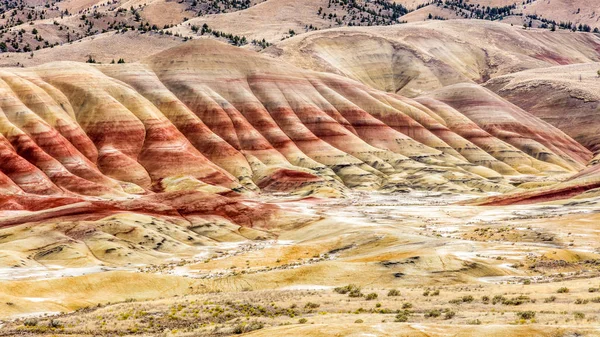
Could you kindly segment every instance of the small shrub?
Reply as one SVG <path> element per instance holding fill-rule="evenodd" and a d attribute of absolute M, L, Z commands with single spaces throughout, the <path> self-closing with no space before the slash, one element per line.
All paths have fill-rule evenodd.
<path fill-rule="evenodd" d="M 48 327 L 51 328 L 59 328 L 63 327 L 63 325 L 61 321 L 53 319 L 51 319 L 48 323 Z"/>
<path fill-rule="evenodd" d="M 361 288 L 355 285 L 351 284 L 344 287 L 340 287 L 334 288 L 334 292 L 341 294 L 348 294 L 349 297 L 362 297 L 363 295 L 361 292 Z"/>
<path fill-rule="evenodd" d="M 495 304 L 500 302 L 501 304 L 505 299 L 505 297 L 501 295 L 495 295 L 492 300 L 492 304 L 494 304 L 495 306 Z"/>
<path fill-rule="evenodd" d="M 309 303 L 306 303 L 305 308 L 308 309 L 315 309 L 320 307 L 320 304 L 311 302 L 307 302 Z"/>
<path fill-rule="evenodd" d="M 536 313 L 533 311 L 521 311 L 516 313 L 519 318 L 527 320 L 527 319 L 531 319 L 535 318 Z"/>
<path fill-rule="evenodd" d="M 391 297 L 394 296 L 401 296 L 400 290 L 399 292 L 397 289 L 392 289 L 388 291 L 387 296 Z"/>
<path fill-rule="evenodd" d="M 249 322 L 247 323 L 240 323 L 235 326 L 233 332 L 236 334 L 241 334 L 261 329 L 265 326 L 262 322 Z"/>
<path fill-rule="evenodd" d="M 362 323 L 365 322 L 361 319 L 358 319 L 354 322 L 357 323 Z"/>
<path fill-rule="evenodd" d="M 307 323 L 308 320 L 306 318 L 302 318 L 297 321 L 301 324 L 303 324 Z"/>
<path fill-rule="evenodd" d="M 569 288 L 565 287 L 562 287 L 558 289 L 557 292 L 558 293 L 569 293 Z"/>
<path fill-rule="evenodd" d="M 585 314 L 581 312 L 574 312 L 573 314 L 575 319 L 583 319 L 585 318 Z"/>
<path fill-rule="evenodd" d="M 455 312 L 450 310 L 451 311 L 446 311 L 444 315 L 444 319 L 448 320 L 453 318 L 456 314 Z"/>
<path fill-rule="evenodd" d="M 24 321 L 24 325 L 30 327 L 37 326 L 38 322 L 39 321 L 33 318 L 29 318 Z"/>
<path fill-rule="evenodd" d="M 398 313 L 395 318 L 395 322 L 407 322 L 409 318 L 410 314 L 410 312 L 406 310 L 405 311 Z"/>
<path fill-rule="evenodd" d="M 556 296 L 551 296 L 549 297 L 545 299 L 544 298 L 544 303 L 550 303 L 555 302 L 556 298 L 557 300 Z"/>
<path fill-rule="evenodd" d="M 437 309 L 433 309 L 431 310 L 430 310 L 425 313 L 425 317 L 437 318 L 437 317 L 441 316 L 441 311 Z"/>
<path fill-rule="evenodd" d="M 366 300 L 373 300 L 378 298 L 378 294 L 376 293 L 371 293 L 366 296 Z"/>
<path fill-rule="evenodd" d="M 413 307 L 412 303 L 408 302 L 405 302 L 404 304 L 403 302 L 402 309 L 409 309 Z"/>
<path fill-rule="evenodd" d="M 466 295 L 462 297 L 454 299 L 449 301 L 449 303 L 453 304 L 470 303 L 474 301 L 474 297 L 471 295 Z"/>
<path fill-rule="evenodd" d="M 346 294 L 352 291 L 361 289 L 359 287 L 353 284 L 349 284 L 349 285 L 342 287 L 338 287 L 334 288 L 334 291 L 337 293 L 342 294 Z"/>

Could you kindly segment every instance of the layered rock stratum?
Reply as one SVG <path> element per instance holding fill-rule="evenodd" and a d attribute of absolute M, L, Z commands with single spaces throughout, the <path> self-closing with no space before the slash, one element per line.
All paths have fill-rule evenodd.
<path fill-rule="evenodd" d="M 103 210 L 133 210 L 158 214 L 171 212 L 217 214 L 241 224 L 247 222 L 235 218 L 241 206 L 236 199 L 263 191 L 296 193 L 300 195 L 339 196 L 348 188 L 396 191 L 410 188 L 415 189 L 480 192 L 487 191 L 506 192 L 514 188 L 507 178 L 528 176 L 553 177 L 574 173 L 584 168 L 592 153 L 564 133 L 486 90 L 473 85 L 451 86 L 416 99 L 378 90 L 338 75 L 301 69 L 286 63 L 210 40 L 201 40 L 187 43 L 148 58 L 137 64 L 103 65 L 57 62 L 33 68 L 3 70 L 2 81 L 2 209 L 16 213 L 1 220 L 4 226 L 36 219 L 34 215 L 22 212 L 39 212 L 39 217 Z M 211 202 L 232 204 L 223 212 L 186 202 L 190 194 L 202 199 L 204 195 L 222 195 Z"/>
<path fill-rule="evenodd" d="M 226 336 L 249 332 L 251 336 L 423 335 L 492 336 L 597 336 L 599 254 L 600 172 L 596 89 L 600 56 L 600 39 L 594 34 L 510 27 L 507 23 L 466 20 L 417 22 L 385 27 L 324 28 L 335 20 L 310 11 L 328 1 L 243 1 L 195 2 L 209 12 L 208 2 L 242 7 L 205 16 L 158 31 L 140 20 L 140 31 L 105 32 L 31 54 L 2 54 L 5 65 L 27 59 L 27 66 L 0 69 L 0 335 L 179 335 Z M 139 4 L 100 3 L 101 13 L 81 19 L 66 15 L 51 26 L 62 33 L 64 19 L 96 27 L 113 8 L 122 20 L 160 16 L 163 23 L 180 22 L 188 3 L 157 0 L 123 12 L 112 7 Z M 225 44 L 225 35 L 197 32 L 201 23 L 257 38 L 269 34 L 269 41 L 240 48 Z M 366 7 L 353 9 L 370 17 L 345 17 L 346 23 L 401 18 Z M 434 6 L 428 5 L 407 15 L 414 21 Z M 350 2 L 334 2 L 324 12 L 338 12 Z M 127 63 L 107 64 L 114 55 L 125 55 Z M 271 23 L 260 16 L 281 8 Z M 294 29 L 299 35 L 280 40 L 279 34 Z M 59 4 L 75 9 L 86 4 L 71 1 Z M 288 17 L 303 7 L 292 27 Z M 96 64 L 89 51 L 102 49 Z M 425 1 L 402 1 L 413 8 Z"/>

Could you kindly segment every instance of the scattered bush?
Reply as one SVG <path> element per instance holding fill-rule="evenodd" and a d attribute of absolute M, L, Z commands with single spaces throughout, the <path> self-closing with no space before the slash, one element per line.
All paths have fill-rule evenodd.
<path fill-rule="evenodd" d="M 558 289 L 557 292 L 558 293 L 569 293 L 570 289 L 569 291 L 569 288 L 565 287 L 562 287 Z"/>
<path fill-rule="evenodd" d="M 39 321 L 33 318 L 29 318 L 24 321 L 24 325 L 27 326 L 32 327 L 37 326 L 38 322 Z"/>
<path fill-rule="evenodd" d="M 429 318 L 429 317 L 433 318 L 437 318 L 437 317 L 441 316 L 441 311 L 437 309 L 434 309 L 430 310 L 425 313 L 425 317 Z"/>
<path fill-rule="evenodd" d="M 307 302 L 309 303 L 306 303 L 305 308 L 308 309 L 315 309 L 320 307 L 320 304 L 311 302 Z"/>
<path fill-rule="evenodd" d="M 235 326 L 233 332 L 236 334 L 241 334 L 261 329 L 265 326 L 262 322 L 249 322 L 247 323 L 240 323 Z"/>
<path fill-rule="evenodd" d="M 462 297 L 448 301 L 452 304 L 469 303 L 470 303 L 474 301 L 474 297 L 471 295 L 466 295 Z M 488 299 L 489 301 L 489 298 Z"/>
<path fill-rule="evenodd" d="M 371 293 L 366 296 L 366 300 L 373 300 L 378 298 L 378 294 L 376 293 Z"/>
<path fill-rule="evenodd" d="M 306 318 L 302 318 L 297 321 L 301 324 L 303 324 L 307 323 L 308 320 Z"/>
<path fill-rule="evenodd" d="M 401 296 L 400 290 L 399 292 L 397 289 L 391 289 L 390 291 L 389 289 L 387 296 L 391 296 L 389 297 L 396 296 Z"/>
<path fill-rule="evenodd" d="M 448 310 L 450 311 L 446 311 L 444 315 L 444 319 L 448 320 L 453 318 L 456 314 L 454 311 Z"/>
<path fill-rule="evenodd" d="M 396 315 L 395 320 L 395 322 L 407 322 L 411 313 L 407 310 L 404 310 Z"/>
<path fill-rule="evenodd" d="M 535 318 L 536 312 L 532 311 L 521 311 L 516 313 L 519 318 L 527 320 L 527 319 L 531 319 Z"/>
<path fill-rule="evenodd" d="M 340 294 L 348 294 L 349 297 L 362 297 L 363 295 L 360 288 L 361 287 L 351 284 L 344 287 L 338 287 L 334 288 L 334 291 Z"/>

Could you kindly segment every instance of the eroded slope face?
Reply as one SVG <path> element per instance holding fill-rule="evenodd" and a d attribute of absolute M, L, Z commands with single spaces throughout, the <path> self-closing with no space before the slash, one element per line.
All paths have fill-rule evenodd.
<path fill-rule="evenodd" d="M 442 115 L 414 100 L 379 91 L 338 76 L 301 70 L 280 62 L 216 42 L 199 40 L 149 58 L 144 64 L 95 66 L 72 63 L 59 63 L 23 70 L 3 71 L 2 160 L 3 192 L 14 194 L 103 197 L 117 198 L 135 194 L 187 191 L 202 191 L 210 193 L 242 192 L 263 190 L 338 193 L 347 188 L 389 189 L 410 187 L 431 189 L 480 190 L 506 190 L 507 186 L 498 179 L 504 174 L 551 174 L 577 171 L 590 154 L 562 132 L 533 118 L 530 127 L 544 130 L 537 134 L 527 130 L 510 130 L 520 137 L 540 145 L 533 150 L 479 129 L 485 122 L 467 123 L 460 106 Z M 458 117 L 490 143 L 483 148 L 471 142 L 462 124 L 453 124 Z M 489 147 L 511 147 L 523 160 L 507 160 Z M 553 146 L 541 134 L 553 134 Z M 494 97 L 496 104 L 507 104 L 499 98 Z"/>
<path fill-rule="evenodd" d="M 600 82 L 598 78 L 599 63 L 590 63 L 555 67 L 544 69 L 535 69 L 502 76 L 491 80 L 484 85 L 506 99 L 565 132 L 596 154 L 600 149 L 599 122 L 600 116 L 597 112 L 599 99 Z"/>
<path fill-rule="evenodd" d="M 305 68 L 336 73 L 355 79 L 380 90 L 414 96 L 451 84 L 466 82 L 483 82 L 492 77 L 527 69 L 557 65 L 598 61 L 599 38 L 592 34 L 575 34 L 567 32 L 534 31 L 521 29 L 504 24 L 477 20 L 454 20 L 421 22 L 385 27 L 340 28 L 332 30 L 312 32 L 283 41 L 264 51 Z"/>
<path fill-rule="evenodd" d="M 459 193 L 508 192 L 525 181 L 558 181 L 582 169 L 592 154 L 565 134 L 486 90 L 472 85 L 455 86 L 415 100 L 378 90 L 341 76 L 304 70 L 272 58 L 206 39 L 189 43 L 153 56 L 138 64 L 101 65 L 61 62 L 28 69 L 6 69 L 0 73 L 0 133 L 0 227 L 7 228 L 2 237 L 5 249 L 0 258 L 3 265 L 28 267 L 51 264 L 84 266 L 104 263 L 123 265 L 165 259 L 175 256 L 195 256 L 195 247 L 227 241 L 275 237 L 280 231 L 314 220 L 312 216 L 289 214 L 273 204 L 254 201 L 260 193 L 282 192 L 289 195 L 325 197 L 345 195 L 351 189 L 391 191 L 421 190 Z M 26 250 L 21 241 L 28 235 L 35 238 Z"/>

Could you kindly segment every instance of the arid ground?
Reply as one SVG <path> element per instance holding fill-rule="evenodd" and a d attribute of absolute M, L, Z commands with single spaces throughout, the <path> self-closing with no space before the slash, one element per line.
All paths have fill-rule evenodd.
<path fill-rule="evenodd" d="M 0 336 L 489 336 L 600 337 L 600 5 L 586 0 L 469 1 L 379 0 L 158 0 L 64 1 L 9 0 L 0 5 Z"/>

